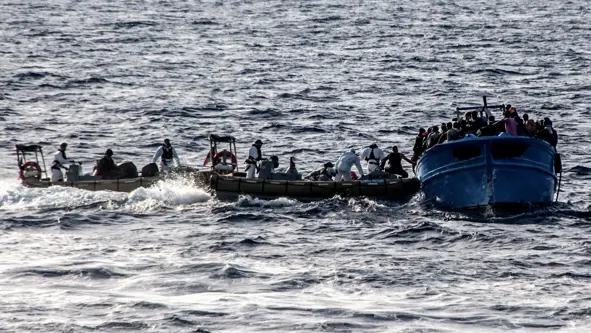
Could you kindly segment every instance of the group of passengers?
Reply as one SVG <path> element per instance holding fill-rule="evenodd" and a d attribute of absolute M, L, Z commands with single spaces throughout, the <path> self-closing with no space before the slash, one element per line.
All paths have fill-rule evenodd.
<path fill-rule="evenodd" d="M 173 166 L 173 159 L 179 167 L 181 162 L 175 149 L 171 144 L 169 139 L 165 139 L 163 144 L 159 146 L 152 159 L 152 163 L 156 163 L 160 159 L 160 172 L 170 171 Z M 62 170 L 68 170 L 68 165 L 76 163 L 74 160 L 68 159 L 66 153 L 67 143 L 62 143 L 59 149 L 54 155 L 54 159 L 51 165 L 51 182 L 59 182 L 64 180 L 64 175 Z M 118 168 L 113 159 L 113 152 L 111 149 L 107 149 L 103 157 L 97 161 L 92 174 L 94 176 L 100 176 L 105 179 L 113 178 L 117 178 Z"/>
<path fill-rule="evenodd" d="M 558 141 L 557 131 L 553 129 L 551 120 L 547 117 L 537 121 L 530 119 L 528 114 L 524 114 L 520 117 L 516 109 L 510 105 L 507 105 L 503 114 L 503 119 L 497 122 L 493 115 L 485 116 L 480 116 L 478 111 L 465 112 L 463 119 L 454 119 L 454 122 L 442 123 L 440 127 L 436 125 L 428 128 L 427 130 L 420 128 L 413 147 L 413 156 L 411 160 L 415 163 L 424 151 L 438 144 L 450 141 L 473 137 L 494 136 L 502 135 L 505 136 L 523 136 L 541 139 L 546 141 L 555 148 Z"/>
<path fill-rule="evenodd" d="M 412 163 L 405 155 L 399 152 L 397 146 L 393 146 L 391 152 L 386 154 L 375 142 L 362 151 L 361 156 L 353 149 L 346 151 L 337 159 L 336 163 L 328 162 L 318 169 L 307 175 L 305 179 L 311 180 L 328 181 L 354 180 L 364 176 L 366 173 L 362 167 L 361 162 L 363 159 L 367 164 L 367 174 L 383 170 L 388 173 L 404 178 L 408 178 L 408 174 L 403 168 L 401 164 L 402 159 Z M 247 178 L 255 178 L 255 173 L 260 170 L 261 161 L 263 161 L 262 147 L 263 143 L 261 140 L 256 140 L 250 149 L 248 157 L 245 162 L 247 166 L 245 171 Z M 296 172 L 294 160 L 290 159 L 290 167 L 286 173 Z M 360 176 L 351 170 L 355 166 Z"/>

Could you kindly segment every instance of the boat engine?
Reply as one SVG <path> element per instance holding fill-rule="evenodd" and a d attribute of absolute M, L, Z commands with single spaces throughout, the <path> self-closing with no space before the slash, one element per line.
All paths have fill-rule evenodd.
<path fill-rule="evenodd" d="M 83 172 L 82 170 L 82 166 L 79 164 L 71 164 L 68 168 L 66 174 L 66 180 L 69 181 L 78 181 Z"/>

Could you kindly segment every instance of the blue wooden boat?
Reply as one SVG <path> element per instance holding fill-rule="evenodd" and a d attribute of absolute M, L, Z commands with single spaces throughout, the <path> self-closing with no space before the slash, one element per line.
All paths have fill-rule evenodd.
<path fill-rule="evenodd" d="M 426 198 L 449 208 L 467 208 L 541 205 L 552 203 L 559 187 L 557 173 L 561 172 L 560 157 L 552 146 L 544 140 L 520 136 L 507 136 L 471 137 L 436 145 L 425 152 L 418 161 L 415 170 Z"/>

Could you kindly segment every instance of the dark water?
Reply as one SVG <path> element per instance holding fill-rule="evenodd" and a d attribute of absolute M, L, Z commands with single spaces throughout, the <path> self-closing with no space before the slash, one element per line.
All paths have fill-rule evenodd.
<path fill-rule="evenodd" d="M 591 328 L 591 241 L 589 129 L 591 125 L 591 17 L 588 1 L 460 1 L 431 2 L 243 1 L 228 2 L 138 1 L 3 1 L 0 6 L 0 163 L 0 322 L 1 332 L 472 332 L 588 332 Z M 299 171 L 309 171 L 350 147 L 360 148 L 376 140 L 383 146 L 398 144 L 407 155 L 417 127 L 448 121 L 457 102 L 476 104 L 482 90 L 497 95 L 492 101 L 510 103 L 535 119 L 550 115 L 558 132 L 566 169 L 560 201 L 551 207 L 505 216 L 440 211 L 424 202 L 419 194 L 402 203 L 336 198 L 307 204 L 283 198 L 267 202 L 245 196 L 236 202 L 223 202 L 178 180 L 128 194 L 61 189 L 24 189 L 17 184 L 13 144 L 39 143 L 51 154 L 62 141 L 69 142 L 70 155 L 89 169 L 106 148 L 113 148 L 116 159 L 146 164 L 160 141 L 169 136 L 186 164 L 199 165 L 206 154 L 208 133 L 230 133 L 238 137 L 242 156 L 255 138 L 264 139 L 264 152 L 278 154 L 284 167 L 289 156 L 297 156 Z"/>

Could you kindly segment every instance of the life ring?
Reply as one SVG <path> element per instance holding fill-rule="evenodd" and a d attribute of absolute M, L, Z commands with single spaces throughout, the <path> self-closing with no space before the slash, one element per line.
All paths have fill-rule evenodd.
<path fill-rule="evenodd" d="M 214 157 L 212 163 L 213 161 L 213 166 L 220 163 L 223 159 L 223 155 L 226 154 L 226 158 L 230 158 L 231 159 L 232 167 L 232 171 L 236 170 L 237 164 L 237 160 L 236 156 L 232 153 L 226 150 L 217 153 Z M 211 157 L 211 152 L 209 152 L 206 157 L 203 163 L 203 166 L 206 166 L 209 161 L 210 161 Z"/>
<path fill-rule="evenodd" d="M 237 160 L 236 156 L 232 153 L 228 151 L 224 150 L 224 151 L 219 152 L 214 156 L 213 161 L 213 165 L 219 164 L 223 159 L 224 155 L 224 153 L 226 158 L 230 158 L 232 163 L 232 170 L 233 172 L 236 168 L 238 163 Z"/>
<path fill-rule="evenodd" d="M 31 161 L 24 163 L 21 167 L 19 173 L 19 179 L 24 179 L 24 173 L 25 169 L 29 168 L 33 167 L 32 168 L 36 169 L 37 173 L 38 174 L 32 178 L 36 178 L 34 179 L 39 180 L 41 179 L 41 174 L 42 172 L 40 167 L 38 163 Z"/>

